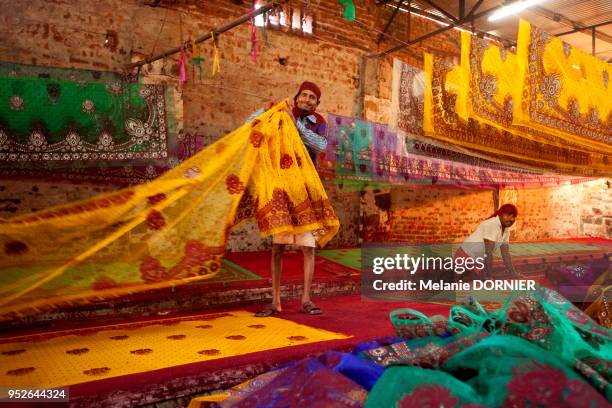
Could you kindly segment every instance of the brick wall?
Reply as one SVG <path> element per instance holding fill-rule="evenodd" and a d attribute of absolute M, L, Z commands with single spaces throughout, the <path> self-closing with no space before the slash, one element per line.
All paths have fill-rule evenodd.
<path fill-rule="evenodd" d="M 553 239 L 576 237 L 582 236 L 580 228 L 581 219 L 580 214 L 583 197 L 583 186 L 579 185 L 547 188 L 520 190 L 500 190 L 500 204 L 507 203 L 515 204 L 519 210 L 519 215 L 513 229 L 512 239 L 522 241 Z"/>
<path fill-rule="evenodd" d="M 580 211 L 582 234 L 587 236 L 612 238 L 612 180 L 607 180 L 602 179 L 583 184 L 583 199 Z"/>
<path fill-rule="evenodd" d="M 423 242 L 456 242 L 465 239 L 481 221 L 493 212 L 493 190 L 469 190 L 446 188 L 416 188 L 406 187 L 374 192 L 343 191 L 333 181 L 325 180 L 324 184 L 341 221 L 341 228 L 338 235 L 329 243 L 330 247 L 358 245 L 361 235 L 368 241 L 379 241 L 381 231 L 388 229 L 380 222 L 389 220 L 388 239 L 392 241 Z M 569 238 L 582 236 L 612 238 L 612 191 L 609 180 L 596 180 L 591 182 L 573 186 L 522 190 L 504 189 L 499 192 L 499 204 L 512 203 L 518 207 L 519 215 L 511 235 L 512 241 L 522 241 Z M 68 185 L 47 182 L 27 183 L 16 181 L 0 180 L 0 217 L 5 218 L 89 197 L 114 190 L 112 186 Z M 232 251 L 252 251 L 269 249 L 271 239 L 262 239 L 254 223 L 245 222 L 233 230 L 228 247 Z M 391 210 L 382 212 L 375 204 L 375 196 L 389 193 L 391 200 Z"/>
<path fill-rule="evenodd" d="M 391 192 L 391 233 L 390 240 L 394 241 L 415 242 L 454 242 L 461 241 L 468 236 L 479 223 L 493 212 L 493 196 L 491 190 L 463 190 L 448 188 L 416 188 L 394 188 Z"/>
<path fill-rule="evenodd" d="M 36 211 L 70 202 L 88 198 L 96 195 L 115 190 L 113 186 L 95 186 L 84 184 L 75 185 L 71 184 L 40 182 L 29 182 L 6 180 L 0 180 L 0 218 L 8 218 L 18 215 Z"/>
<path fill-rule="evenodd" d="M 609 180 L 600 179 L 588 183 L 550 188 L 528 189 L 502 189 L 499 193 L 499 205 L 510 203 L 517 206 L 519 215 L 510 235 L 513 241 L 530 241 L 579 237 L 600 237 L 612 239 L 612 190 Z M 493 190 L 473 190 L 421 188 L 417 189 L 406 187 L 392 189 L 391 234 L 390 239 L 394 241 L 417 242 L 455 242 L 464 240 L 477 225 L 494 211 Z"/>

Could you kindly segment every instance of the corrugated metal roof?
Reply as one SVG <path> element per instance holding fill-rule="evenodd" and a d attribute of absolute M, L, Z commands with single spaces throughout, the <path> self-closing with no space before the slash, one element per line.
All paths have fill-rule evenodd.
<path fill-rule="evenodd" d="M 577 26 L 588 26 L 612 21 L 612 0 L 545 0 L 537 5 L 520 13 L 516 16 L 511 16 L 495 22 L 490 22 L 485 18 L 478 19 L 474 24 L 476 29 L 490 33 L 515 43 L 518 27 L 518 18 L 523 18 L 553 35 L 564 33 L 573 30 Z M 596 37 L 595 46 L 595 55 L 604 60 L 612 60 L 612 24 L 596 27 L 597 32 L 604 34 Z M 592 34 L 590 30 L 562 36 L 563 40 L 588 53 L 592 53 Z M 432 2 L 452 15 L 458 17 L 459 13 L 459 2 L 455 0 L 432 0 Z M 442 13 L 423 0 L 411 0 L 414 6 L 442 18 L 446 18 Z M 501 3 L 496 0 L 484 0 L 480 6 L 477 12 L 482 12 Z M 478 0 L 465 0 L 465 13 L 467 14 Z"/>

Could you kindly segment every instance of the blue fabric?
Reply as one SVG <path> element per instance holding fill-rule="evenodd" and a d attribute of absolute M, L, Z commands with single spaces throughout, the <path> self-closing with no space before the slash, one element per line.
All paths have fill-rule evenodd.
<path fill-rule="evenodd" d="M 395 337 L 386 337 L 377 339 L 359 343 L 360 344 L 356 345 L 352 354 L 359 355 L 364 351 L 378 348 L 390 345 L 396 343 L 404 342 L 406 340 L 401 338 Z"/>
<path fill-rule="evenodd" d="M 319 359 L 325 366 L 341 374 L 350 379 L 369 391 L 378 380 L 384 371 L 384 367 L 380 366 L 351 354 L 334 351 L 329 351 L 322 355 Z"/>

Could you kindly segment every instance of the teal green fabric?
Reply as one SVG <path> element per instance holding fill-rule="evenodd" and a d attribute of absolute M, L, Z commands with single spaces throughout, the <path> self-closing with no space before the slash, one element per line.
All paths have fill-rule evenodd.
<path fill-rule="evenodd" d="M 370 153 L 372 144 L 373 130 L 372 123 L 360 120 L 351 120 L 350 125 L 346 125 L 340 126 L 340 133 L 338 145 L 338 154 L 336 174 L 340 178 L 348 176 L 354 177 L 358 179 L 369 180 L 371 172 L 371 166 Z"/>
<path fill-rule="evenodd" d="M 397 333 L 409 333 L 410 341 L 366 351 L 363 355 L 388 368 L 370 392 L 366 407 L 420 407 L 424 406 L 465 407 L 607 407 L 612 401 L 612 332 L 600 326 L 554 291 L 542 289 L 533 292 L 515 294 L 496 312 L 487 312 L 475 299 L 468 299 L 463 306 L 452 307 L 446 326 L 438 320 L 432 320 L 416 311 L 405 309 L 391 312 L 391 320 L 400 318 L 402 326 L 415 325 L 412 329 L 402 327 Z"/>
<path fill-rule="evenodd" d="M 150 180 L 179 163 L 176 113 L 173 106 L 174 94 L 172 87 L 139 83 L 136 75 L 75 69 L 25 65 L 0 62 L 0 170 L 14 178 L 44 179 L 129 184 Z"/>
<path fill-rule="evenodd" d="M 353 1 L 354 0 L 339 0 L 339 4 L 345 8 L 344 15 L 343 13 L 344 18 L 348 21 L 352 21 L 356 19 L 355 7 Z"/>
<path fill-rule="evenodd" d="M 546 406 L 557 406 L 570 396 L 576 401 L 584 400 L 585 407 L 589 401 L 599 402 L 605 405 L 605 399 L 576 372 L 555 354 L 546 351 L 526 340 L 515 336 L 505 335 L 497 335 L 484 339 L 479 343 L 458 353 L 452 357 L 441 367 L 442 371 L 458 376 L 468 373 L 474 377 L 465 376 L 465 382 L 482 397 L 481 401 L 487 406 L 500 406 L 512 402 L 528 400 L 534 407 L 546 401 Z M 546 396 L 539 387 L 551 388 L 560 387 L 556 395 Z M 585 395 L 571 395 L 576 391 L 570 391 L 573 387 Z"/>
<path fill-rule="evenodd" d="M 119 76 L 112 78 L 107 75 L 105 80 L 97 80 L 92 76 L 81 75 L 79 79 L 76 75 L 73 80 L 48 74 L 39 76 L 36 69 L 12 71 L 6 67 L 0 73 L 0 114 L 0 124 L 17 143 L 26 144 L 33 128 L 38 128 L 46 134 L 48 144 L 62 142 L 69 130 L 75 130 L 84 141 L 96 144 L 100 133 L 105 130 L 112 134 L 115 144 L 124 143 L 130 139 L 124 127 L 125 120 L 130 117 L 146 120 L 147 107 L 143 97 L 139 95 L 140 84 L 123 82 Z M 15 103 L 11 103 L 11 98 L 17 98 Z"/>

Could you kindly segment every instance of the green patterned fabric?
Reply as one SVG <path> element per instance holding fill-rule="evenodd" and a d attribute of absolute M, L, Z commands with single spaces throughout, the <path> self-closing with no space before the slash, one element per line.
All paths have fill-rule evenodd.
<path fill-rule="evenodd" d="M 78 167 L 99 166 L 102 162 L 112 165 L 141 164 L 163 164 L 168 157 L 168 140 L 169 126 L 166 109 L 167 90 L 163 86 L 139 84 L 117 74 L 81 70 L 40 67 L 0 63 L 0 164 L 5 168 L 14 168 L 18 165 L 53 164 L 57 167 Z"/>

